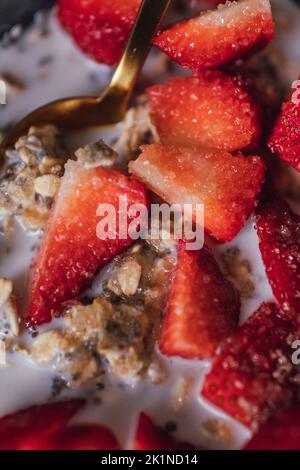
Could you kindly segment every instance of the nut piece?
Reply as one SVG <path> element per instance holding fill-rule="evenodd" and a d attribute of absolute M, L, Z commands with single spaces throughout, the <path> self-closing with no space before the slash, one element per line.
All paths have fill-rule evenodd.
<path fill-rule="evenodd" d="M 69 385 L 77 387 L 99 379 L 103 372 L 100 362 L 95 355 L 92 350 L 90 350 L 73 335 L 67 335 L 64 330 L 51 330 L 40 335 L 36 338 L 30 351 L 30 355 L 33 360 L 39 363 L 48 363 L 53 361 L 53 366 L 65 379 Z"/>
<path fill-rule="evenodd" d="M 141 265 L 132 259 L 127 259 L 120 267 L 117 272 L 117 278 L 121 289 L 124 295 L 129 296 L 134 296 L 138 288 L 140 282 L 142 271 Z"/>
<path fill-rule="evenodd" d="M 40 128 L 34 127 L 30 128 L 28 134 L 19 138 L 15 145 L 14 149 L 7 150 L 5 156 L 6 160 L 4 169 L 0 179 L 0 214 L 6 217 L 11 217 L 20 216 L 23 223 L 29 228 L 35 230 L 43 227 L 47 219 L 55 196 L 59 188 L 59 179 L 63 175 L 65 158 L 61 149 L 58 144 L 58 130 L 53 126 L 47 125 Z"/>
<path fill-rule="evenodd" d="M 14 95 L 18 94 L 24 90 L 25 89 L 25 85 L 24 84 L 19 78 L 15 76 L 10 73 L 1 73 L 0 76 L 0 81 L 4 82 L 5 85 L 8 93 L 12 95 Z"/>
<path fill-rule="evenodd" d="M 116 152 L 101 139 L 94 143 L 89 144 L 82 148 L 80 148 L 74 153 L 77 158 L 79 162 L 80 160 L 84 167 L 88 169 L 99 167 L 111 167 L 117 162 L 118 158 L 118 153 Z"/>
<path fill-rule="evenodd" d="M 0 334 L 8 338 L 15 337 L 19 335 L 19 328 L 20 320 L 18 314 L 15 296 L 14 297 L 13 290 L 13 286 L 12 281 L 7 279 L 1 278 L 0 281 Z"/>
<path fill-rule="evenodd" d="M 54 198 L 58 191 L 60 186 L 60 179 L 58 176 L 52 175 L 42 175 L 44 176 L 37 177 L 34 182 L 34 189 L 36 193 L 46 198 Z"/>
<path fill-rule="evenodd" d="M 140 152 L 140 146 L 144 144 L 149 144 L 159 142 L 159 138 L 155 127 L 151 121 L 149 110 L 147 103 L 147 97 L 143 95 L 138 98 L 136 106 L 133 107 L 128 110 L 123 124 L 123 130 L 115 146 L 120 153 L 125 151 L 125 156 L 127 160 L 131 160 L 137 158 Z"/>

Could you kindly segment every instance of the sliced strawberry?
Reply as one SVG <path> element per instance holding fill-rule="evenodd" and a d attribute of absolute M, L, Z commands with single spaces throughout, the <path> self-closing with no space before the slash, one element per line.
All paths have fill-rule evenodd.
<path fill-rule="evenodd" d="M 201 145 L 233 151 L 257 146 L 261 135 L 260 113 L 257 105 L 248 92 L 249 84 L 239 76 L 232 76 L 219 71 L 205 71 L 197 77 L 175 78 L 161 85 L 154 86 L 147 89 L 152 119 L 157 129 L 161 142 L 166 145 L 185 146 L 197 146 Z"/>
<path fill-rule="evenodd" d="M 120 446 L 115 437 L 110 430 L 102 426 L 90 425 L 77 425 L 75 426 L 71 426 L 64 430 L 56 436 L 54 443 L 55 449 L 62 450 L 121 450 Z"/>
<path fill-rule="evenodd" d="M 180 356 L 187 359 L 201 359 L 211 357 L 222 340 L 231 334 L 237 327 L 240 309 L 240 303 L 239 296 L 231 283 L 227 281 L 218 266 L 213 256 L 206 246 L 201 251 L 188 251 L 182 241 L 178 246 L 177 263 L 174 274 L 159 347 L 162 353 L 168 356 Z"/>
<path fill-rule="evenodd" d="M 58 0 L 58 16 L 63 26 L 66 30 L 73 38 L 78 46 L 86 53 L 97 61 L 111 65 L 117 63 L 120 58 L 128 38 L 142 0 Z"/>
<path fill-rule="evenodd" d="M 135 439 L 134 446 L 134 450 L 196 450 L 193 446 L 189 444 L 176 441 L 176 440 L 165 431 L 154 424 L 150 418 L 143 413 L 141 413 L 139 419 Z"/>
<path fill-rule="evenodd" d="M 0 450 L 119 450 L 120 448 L 113 434 L 107 429 L 101 426 L 83 425 L 69 426 L 70 420 L 84 404 L 84 400 L 77 400 L 41 405 L 17 412 L 0 419 Z"/>
<path fill-rule="evenodd" d="M 233 156 L 226 151 L 204 148 L 195 149 L 168 147 L 157 144 L 142 146 L 142 154 L 136 161 L 129 163 L 130 171 L 154 192 L 171 204 L 193 204 L 193 208 L 198 204 L 204 204 L 205 228 L 215 239 L 223 242 L 231 240 L 240 230 L 254 208 L 256 198 L 264 178 L 264 164 L 259 157 L 245 157 L 241 155 Z"/>
<path fill-rule="evenodd" d="M 0 450 L 45 450 L 53 448 L 53 438 L 67 425 L 70 420 L 84 404 L 84 400 L 71 400 L 73 401 L 62 402 L 36 406 L 4 417 L 0 419 Z"/>
<path fill-rule="evenodd" d="M 227 2 L 213 11 L 206 12 L 195 18 L 176 24 L 162 32 L 154 41 L 157 46 L 174 60 L 183 66 L 191 69 L 195 72 L 205 68 L 217 67 L 234 61 L 264 48 L 274 36 L 274 24 L 269 0 L 241 0 L 237 2 Z"/>
<path fill-rule="evenodd" d="M 202 395 L 215 405 L 231 415 L 245 425 L 255 430 L 263 423 L 279 410 L 288 406 L 294 398 L 297 391 L 297 386 L 293 380 L 296 376 L 296 371 L 293 367 L 291 359 L 292 351 L 291 345 L 300 333 L 293 322 L 285 318 L 274 303 L 263 304 L 257 312 L 240 327 L 238 331 L 223 343 L 213 364 L 212 369 L 205 378 Z"/>
<path fill-rule="evenodd" d="M 265 424 L 259 432 L 259 433 L 255 435 L 245 448 L 245 450 L 300 450 L 300 406 L 296 405 L 286 411 L 281 412 L 278 416 L 272 419 Z"/>
<path fill-rule="evenodd" d="M 269 140 L 268 145 L 272 152 L 278 154 L 280 158 L 290 164 L 300 173 L 300 78 L 299 78 L 297 87 L 292 92 L 292 94 L 287 102 L 283 104 L 281 113 L 278 119 L 273 132 Z"/>
<path fill-rule="evenodd" d="M 141 184 L 135 181 L 131 181 L 125 176 L 114 170 L 100 167 L 87 169 L 79 162 L 69 161 L 66 166 L 66 170 L 58 196 L 47 226 L 34 271 L 28 317 L 29 324 L 40 324 L 51 320 L 52 316 L 61 312 L 63 308 L 63 302 L 76 297 L 84 287 L 88 286 L 98 269 L 131 244 L 132 240 L 126 231 L 123 239 L 120 231 L 123 227 L 116 223 L 115 240 L 110 237 L 100 239 L 97 234 L 97 225 L 103 218 L 97 216 L 98 205 L 108 204 L 116 210 L 116 214 L 119 215 L 120 196 L 126 196 L 128 207 L 136 203 L 147 205 L 146 194 Z M 124 212 L 122 214 L 129 225 L 134 219 Z"/>
<path fill-rule="evenodd" d="M 293 213 L 286 202 L 275 191 L 267 190 L 265 196 L 256 211 L 256 223 L 259 240 L 260 249 L 265 266 L 267 275 L 275 297 L 284 312 L 294 318 L 297 318 L 300 312 L 300 217 Z"/>

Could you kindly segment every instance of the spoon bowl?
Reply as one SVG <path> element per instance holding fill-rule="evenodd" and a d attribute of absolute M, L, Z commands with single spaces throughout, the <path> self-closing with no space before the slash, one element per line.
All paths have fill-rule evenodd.
<path fill-rule="evenodd" d="M 1 143 L 0 152 L 3 156 L 6 149 L 12 146 L 20 136 L 26 134 L 31 126 L 41 126 L 45 124 L 53 124 L 65 131 L 88 128 L 98 126 L 109 126 L 122 121 L 125 115 L 132 92 L 151 47 L 152 41 L 164 18 L 170 4 L 172 0 L 143 0 L 124 53 L 108 87 L 100 97 L 72 97 L 58 100 L 42 106 L 29 114 L 10 130 Z"/>

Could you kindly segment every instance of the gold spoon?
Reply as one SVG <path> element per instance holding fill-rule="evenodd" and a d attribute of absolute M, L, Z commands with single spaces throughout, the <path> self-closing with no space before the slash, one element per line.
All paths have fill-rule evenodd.
<path fill-rule="evenodd" d="M 124 118 L 128 103 L 142 67 L 150 50 L 153 37 L 159 28 L 172 0 L 143 0 L 142 4 L 129 39 L 126 49 L 109 85 L 100 97 L 73 97 L 58 100 L 42 106 L 25 117 L 4 137 L 0 149 L 0 155 L 4 154 L 5 150 L 13 145 L 20 136 L 26 134 L 31 126 L 40 126 L 46 124 L 53 124 L 64 130 L 116 124 Z"/>

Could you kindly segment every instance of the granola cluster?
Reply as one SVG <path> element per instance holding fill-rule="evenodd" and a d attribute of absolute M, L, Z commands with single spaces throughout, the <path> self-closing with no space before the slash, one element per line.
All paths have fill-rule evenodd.
<path fill-rule="evenodd" d="M 10 345 L 13 339 L 19 335 L 19 331 L 20 319 L 18 315 L 18 311 L 17 306 L 16 299 L 13 292 L 13 286 L 12 281 L 7 279 L 1 278 L 0 281 L 0 365 L 6 365 L 6 352 Z"/>
<path fill-rule="evenodd" d="M 166 298 L 170 277 L 176 261 L 172 250 L 164 246 L 160 250 L 150 243 L 138 242 L 124 254 L 118 257 L 107 274 L 102 295 L 85 303 L 77 302 L 66 312 L 64 329 L 49 331 L 41 334 L 34 340 L 30 356 L 39 363 L 43 363 L 53 361 L 56 368 L 71 386 L 79 386 L 89 382 L 96 382 L 107 367 L 114 375 L 131 384 L 149 372 L 148 376 L 158 383 L 165 372 L 155 363 L 154 352 L 155 342 L 158 336 L 162 313 Z"/>
<path fill-rule="evenodd" d="M 150 144 L 160 141 L 155 127 L 151 121 L 149 109 L 147 102 L 147 98 L 145 95 L 141 95 L 134 106 L 128 110 L 124 121 L 121 134 L 115 146 L 120 153 L 123 153 L 128 161 L 135 159 L 140 155 L 140 146 L 144 144 Z"/>
<path fill-rule="evenodd" d="M 116 152 L 101 139 L 94 143 L 87 144 L 84 148 L 79 148 L 75 153 L 78 161 L 82 162 L 83 166 L 88 169 L 95 168 L 100 166 L 105 167 L 111 167 L 115 165 L 119 157 L 117 152 Z"/>
<path fill-rule="evenodd" d="M 39 128 L 32 126 L 26 136 L 22 136 L 16 143 L 14 149 L 7 150 L 5 157 L 6 164 L 0 180 L 0 214 L 5 218 L 19 216 L 26 227 L 33 231 L 43 227 L 48 217 L 49 211 L 60 185 L 60 178 L 63 174 L 65 159 L 62 150 L 58 144 L 58 130 L 53 126 L 47 125 Z"/>

